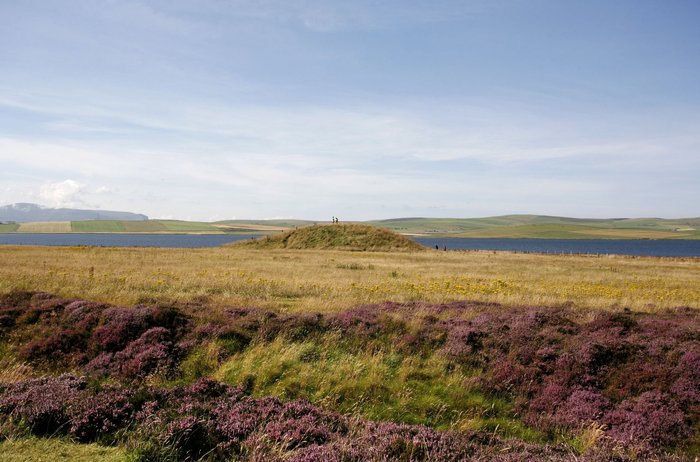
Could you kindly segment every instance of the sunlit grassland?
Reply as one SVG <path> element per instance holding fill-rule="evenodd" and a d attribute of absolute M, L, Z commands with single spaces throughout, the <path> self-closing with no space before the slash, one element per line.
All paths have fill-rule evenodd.
<path fill-rule="evenodd" d="M 246 388 L 257 396 L 273 395 L 288 399 L 305 398 L 322 407 L 336 410 L 344 414 L 358 414 L 367 419 L 427 425 L 437 429 L 486 430 L 493 431 L 498 427 L 498 433 L 505 436 L 515 436 L 532 441 L 544 440 L 543 436 L 514 419 L 512 406 L 504 400 L 486 395 L 465 385 L 473 374 L 436 353 L 425 355 L 415 354 L 409 355 L 391 349 L 390 343 L 361 346 L 346 342 L 335 332 L 310 341 L 296 342 L 281 337 L 268 344 L 257 344 L 232 357 L 213 372 L 214 377 L 225 382 Z M 182 365 L 186 374 L 194 369 L 198 359 L 211 358 L 211 351 L 202 355 L 194 354 Z"/>
<path fill-rule="evenodd" d="M 19 227 L 19 224 L 0 224 L 0 233 L 16 232 Z"/>
<path fill-rule="evenodd" d="M 253 250 L 234 246 L 214 249 L 71 248 L 0 246 L 0 293 L 18 289 L 47 291 L 64 296 L 129 305 L 146 301 L 179 301 L 206 300 L 213 305 L 255 306 L 293 312 L 315 311 L 332 312 L 365 303 L 418 300 L 438 302 L 462 299 L 489 301 L 518 305 L 553 305 L 566 303 L 595 308 L 626 307 L 638 310 L 653 311 L 681 305 L 700 306 L 700 258 L 685 258 L 543 255 L 500 252 L 451 252 L 383 253 L 295 250 Z"/>
<path fill-rule="evenodd" d="M 24 438 L 20 439 L 11 439 L 0 442 L 0 462 L 54 462 L 58 461 L 89 462 L 95 461 L 108 462 L 124 462 L 128 460 L 125 450 L 115 447 L 107 447 L 94 444 L 80 444 L 61 439 L 53 438 L 48 439 L 40 438 Z"/>
<path fill-rule="evenodd" d="M 683 305 L 700 307 L 700 259 L 521 254 L 504 252 L 454 252 L 432 251 L 399 253 L 256 249 L 236 245 L 213 249 L 104 248 L 0 246 L 0 294 L 17 289 L 51 292 L 66 297 L 128 305 L 160 301 L 197 302 L 183 309 L 199 325 L 225 318 L 221 306 L 261 307 L 289 313 L 336 312 L 366 303 L 419 300 L 437 302 L 466 299 L 498 302 L 513 305 L 553 305 L 573 303 L 584 318 L 592 313 L 587 308 L 625 307 L 652 312 Z M 326 409 L 373 420 L 420 424 L 443 430 L 482 430 L 490 434 L 537 443 L 564 442 L 580 454 L 596 442 L 587 442 L 589 429 L 551 434 L 527 426 L 518 411 L 518 404 L 505 395 L 485 391 L 478 382 L 485 372 L 471 363 L 461 363 L 432 348 L 407 347 L 391 331 L 371 337 L 345 335 L 338 330 L 312 330 L 296 336 L 294 329 L 285 329 L 274 337 L 256 336 L 247 344 L 235 336 L 208 337 L 190 349 L 173 375 L 149 378 L 152 384 L 162 386 L 191 383 L 199 377 L 210 377 L 242 387 L 256 397 L 277 396 L 285 400 L 304 398 Z M 112 450 L 93 445 L 76 446 L 62 440 L 19 439 L 0 443 L 0 460 L 38 460 L 46 454 L 60 454 L 48 460 L 99 460 L 124 460 L 126 447 Z M 0 383 L 11 383 L 47 372 L 34 364 L 23 363 L 15 345 L 0 343 Z M 411 309 L 406 332 L 413 333 L 411 320 L 427 308 L 418 306 Z M 450 311 L 438 316 L 460 318 L 460 312 Z M 3 459 L 5 452 L 20 457 Z"/>

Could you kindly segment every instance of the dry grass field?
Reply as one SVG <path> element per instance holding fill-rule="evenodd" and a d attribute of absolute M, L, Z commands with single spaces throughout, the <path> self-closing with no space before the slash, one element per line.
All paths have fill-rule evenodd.
<path fill-rule="evenodd" d="M 41 438 L 28 438 L 30 439 L 7 440 L 0 443 L 0 462 L 56 462 L 60 461 L 83 462 L 93 462 L 97 460 L 104 462 L 125 462 L 129 460 L 123 450 L 113 447 L 107 447 L 94 444 L 79 444 L 56 438 L 49 439 Z"/>
<path fill-rule="evenodd" d="M 638 462 L 651 455 L 661 461 L 690 460 L 700 453 L 700 432 L 690 399 L 695 399 L 697 359 L 689 339 L 697 335 L 696 310 L 665 310 L 681 306 L 700 307 L 700 259 L 604 256 L 547 255 L 478 251 L 367 252 L 275 249 L 235 245 L 209 249 L 57 247 L 0 246 L 0 296 L 5 295 L 0 337 L 0 399 L 15 406 L 15 414 L 0 431 L 0 460 L 70 460 L 141 461 L 196 460 L 220 446 L 217 414 L 182 415 L 165 400 L 152 436 L 137 416 L 140 396 L 160 396 L 157 387 L 180 387 L 196 410 L 208 406 L 196 392 L 203 377 L 244 390 L 257 422 L 267 419 L 270 399 L 281 399 L 290 410 L 306 399 L 304 413 L 334 412 L 332 419 L 359 418 L 355 433 L 382 434 L 368 423 L 377 421 L 389 433 L 395 424 L 425 425 L 423 432 L 453 430 L 450 437 L 486 442 L 474 450 L 486 454 L 514 451 L 512 460 L 588 460 Z M 36 410 L 68 421 L 57 428 L 58 436 L 117 446 L 79 445 L 68 439 L 35 439 L 43 427 L 21 424 Z M 234 453 L 248 455 L 241 460 L 270 460 L 270 451 L 295 452 L 286 446 L 257 447 L 253 437 Z M 185 437 L 171 439 L 172 430 L 194 421 L 207 438 L 201 449 Z M 596 388 L 564 387 L 561 397 L 546 386 L 571 375 L 573 385 L 587 381 L 595 373 Z M 124 420 L 99 406 L 107 397 L 120 404 L 120 392 L 130 396 Z M 86 387 L 79 400 L 94 400 L 97 411 L 74 403 L 70 387 Z M 88 300 L 74 304 L 41 293 L 25 300 L 22 290 Z M 442 460 L 440 455 L 397 459 L 375 456 L 360 460 Z M 80 437 L 82 426 L 106 429 L 103 436 Z M 530 360 L 531 353 L 558 361 L 554 368 Z M 506 306 L 462 302 L 449 305 L 427 305 L 457 300 L 497 302 Z M 596 426 L 581 426 L 594 403 Z M 649 428 L 627 426 L 652 413 Z M 90 376 L 90 385 L 70 384 L 81 376 Z M 645 437 L 659 434 L 666 438 L 647 445 Z M 277 438 L 273 423 L 259 431 Z M 290 431 L 304 427 L 294 418 L 288 422 Z M 126 308 L 108 308 L 91 302 L 105 302 Z M 665 395 L 644 392 L 650 387 L 658 387 Z M 422 303 L 369 305 L 386 301 Z M 50 378 L 64 371 L 78 375 Z M 210 460 L 229 460 L 224 452 Z M 620 441 L 619 451 L 606 443 Z M 322 431 L 337 428 L 330 422 Z"/>
<path fill-rule="evenodd" d="M 627 307 L 635 310 L 652 312 L 678 306 L 700 307 L 700 259 L 604 256 L 537 255 L 502 252 L 452 252 L 382 253 L 300 250 L 249 249 L 236 246 L 212 249 L 76 248 L 0 246 L 0 294 L 16 289 L 47 291 L 64 296 L 127 305 L 153 300 L 180 301 L 205 300 L 214 305 L 256 306 L 287 312 L 321 311 L 333 312 L 366 303 L 419 300 L 438 302 L 463 299 L 498 302 L 511 305 L 555 305 L 572 303 L 576 306 L 598 308 Z"/>
<path fill-rule="evenodd" d="M 72 231 L 71 222 L 65 221 L 63 222 L 42 222 L 22 223 L 19 225 L 18 232 L 37 233 L 69 233 Z"/>

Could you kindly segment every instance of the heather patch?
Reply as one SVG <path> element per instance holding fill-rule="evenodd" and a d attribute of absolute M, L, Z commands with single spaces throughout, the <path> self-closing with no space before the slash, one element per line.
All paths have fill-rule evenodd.
<path fill-rule="evenodd" d="M 12 344 L 21 346 L 16 349 L 18 358 L 50 371 L 79 368 L 92 375 L 99 377 L 113 377 L 125 380 L 141 380 L 153 375 L 167 375 L 173 371 L 187 346 L 177 344 L 191 329 L 189 318 L 176 308 L 142 306 L 123 308 L 83 301 L 65 300 L 40 293 L 32 295 L 19 293 L 5 296 L 0 311 L 8 319 L 3 337 Z"/>
<path fill-rule="evenodd" d="M 141 305 L 129 308 L 62 299 L 45 294 L 16 293 L 2 297 L 0 337 L 8 352 L 42 372 L 81 371 L 87 378 L 34 379 L 1 386 L 0 413 L 6 417 L 1 433 L 8 434 L 24 431 L 39 435 L 68 434 L 80 441 L 109 440 L 128 429 L 130 443 L 154 457 L 217 457 L 222 454 L 268 459 L 296 457 L 354 460 L 450 460 L 450 451 L 465 455 L 462 438 L 443 452 L 433 453 L 455 429 L 458 435 L 490 435 L 502 442 L 505 437 L 523 454 L 554 450 L 547 442 L 566 441 L 570 451 L 590 457 L 664 457 L 665 452 L 693 452 L 700 420 L 700 324 L 697 311 L 683 308 L 660 313 L 592 312 L 573 308 L 505 307 L 491 303 L 389 303 L 366 305 L 331 315 L 312 313 L 293 315 L 252 308 L 229 308 L 208 316 L 202 306 L 165 307 Z M 383 427 L 392 437 L 377 443 L 364 440 L 379 452 L 369 453 L 356 441 L 369 437 L 368 421 L 393 422 L 398 427 Z M 190 382 L 210 375 L 239 387 L 235 389 L 216 382 Z M 115 383 L 89 392 L 88 381 Z M 435 441 L 412 433 L 424 427 Z M 173 388 L 144 387 L 144 383 L 181 386 Z M 485 454 L 481 445 L 474 454 Z M 134 389 L 118 388 L 129 383 Z"/>
<path fill-rule="evenodd" d="M 20 406 L 11 398 L 23 392 L 23 397 L 36 397 L 48 390 L 65 392 L 52 394 L 53 409 L 63 420 L 63 432 L 83 441 L 94 441 L 111 435 L 128 447 L 136 460 L 281 460 L 432 461 L 489 460 L 490 456 L 512 450 L 527 458 L 536 454 L 549 460 L 567 460 L 564 447 L 548 445 L 533 447 L 502 440 L 491 434 L 438 432 L 428 427 L 371 422 L 327 411 L 302 400 L 283 402 L 269 397 L 257 399 L 247 396 L 239 389 L 208 380 L 199 381 L 189 386 L 170 389 L 151 387 L 97 389 L 72 376 L 65 375 L 58 378 L 24 382 L 5 388 L 0 393 L 1 413 L 9 416 L 12 424 L 19 425 L 37 415 L 33 405 Z M 27 429 L 31 434 L 45 434 L 45 426 L 34 425 Z"/>

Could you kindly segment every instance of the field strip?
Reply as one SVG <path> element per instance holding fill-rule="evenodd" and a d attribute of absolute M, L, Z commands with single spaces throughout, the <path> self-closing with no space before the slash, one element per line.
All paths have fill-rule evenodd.
<path fill-rule="evenodd" d="M 72 230 L 70 222 L 66 221 L 64 222 L 39 222 L 21 223 L 18 229 L 18 232 L 33 233 L 70 233 Z"/>

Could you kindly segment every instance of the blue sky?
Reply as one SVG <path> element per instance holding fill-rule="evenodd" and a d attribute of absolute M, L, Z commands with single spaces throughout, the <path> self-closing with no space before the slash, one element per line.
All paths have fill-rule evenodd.
<path fill-rule="evenodd" d="M 575 1 L 553 0 L 397 1 L 243 0 L 0 0 L 0 203 L 36 202 L 51 206 L 128 210 L 158 217 L 204 220 L 277 217 L 363 219 L 409 216 L 464 217 L 528 213 L 589 217 L 700 216 L 700 5 L 697 1 L 597 0 Z"/>

